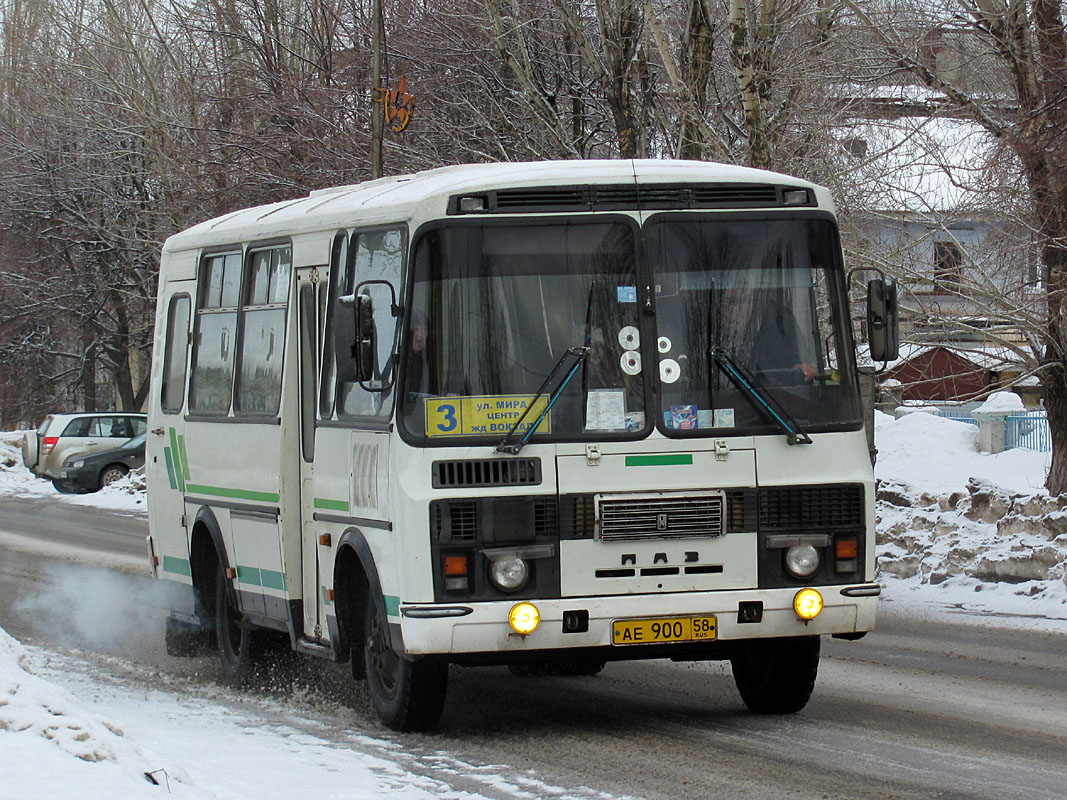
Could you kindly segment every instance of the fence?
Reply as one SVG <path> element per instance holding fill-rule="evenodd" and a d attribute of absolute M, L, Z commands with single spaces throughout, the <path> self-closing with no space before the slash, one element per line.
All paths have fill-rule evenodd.
<path fill-rule="evenodd" d="M 1051 438 L 1049 425 L 1045 413 L 1040 411 L 1009 415 L 1006 419 L 1005 443 L 1006 449 L 1023 448 L 1043 452 L 1051 452 Z"/>

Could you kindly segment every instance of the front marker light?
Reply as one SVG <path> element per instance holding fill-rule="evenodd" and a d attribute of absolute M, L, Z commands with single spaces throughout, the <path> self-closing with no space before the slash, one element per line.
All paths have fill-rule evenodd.
<path fill-rule="evenodd" d="M 821 613 L 824 603 L 822 596 L 816 589 L 806 588 L 801 590 L 795 595 L 793 604 L 795 612 L 800 619 L 807 621 L 813 620 Z"/>
<path fill-rule="evenodd" d="M 524 602 L 515 605 L 509 613 L 509 622 L 514 631 L 519 634 L 524 636 L 533 632 L 538 628 L 540 621 L 540 612 L 532 603 Z"/>

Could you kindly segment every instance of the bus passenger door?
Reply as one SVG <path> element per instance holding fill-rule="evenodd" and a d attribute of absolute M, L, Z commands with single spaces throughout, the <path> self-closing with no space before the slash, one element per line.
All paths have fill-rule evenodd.
<path fill-rule="evenodd" d="M 323 598 L 320 589 L 322 582 L 319 572 L 318 537 L 315 520 L 314 483 L 316 439 L 317 386 L 320 368 L 322 327 L 320 294 L 328 285 L 328 268 L 299 269 L 297 276 L 297 310 L 299 365 L 299 438 L 301 543 L 303 614 L 303 636 L 312 640 L 322 639 L 325 635 L 322 613 Z"/>

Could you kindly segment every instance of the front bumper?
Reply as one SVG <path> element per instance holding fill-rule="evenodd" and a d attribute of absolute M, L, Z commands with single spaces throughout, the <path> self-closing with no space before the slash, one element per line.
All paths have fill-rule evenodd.
<path fill-rule="evenodd" d="M 812 621 L 799 620 L 793 608 L 793 598 L 800 588 L 704 592 L 698 593 L 572 598 L 532 601 L 542 615 L 539 628 L 525 637 L 515 633 L 507 622 L 513 601 L 443 605 L 431 604 L 401 604 L 399 622 L 405 651 L 408 655 L 493 653 L 514 654 L 565 649 L 608 648 L 607 652 L 620 651 L 619 657 L 633 658 L 645 645 L 616 646 L 612 644 L 612 621 L 626 619 L 715 615 L 717 624 L 716 643 L 761 638 L 858 633 L 874 629 L 879 590 L 878 584 L 855 584 L 843 586 L 816 587 L 824 598 L 824 610 Z M 563 633 L 563 612 L 584 611 L 588 613 L 588 631 Z M 739 604 L 762 603 L 762 616 L 759 622 L 742 622 Z M 663 657 L 673 646 L 680 651 L 693 648 L 689 644 L 656 646 L 648 657 Z M 455 616 L 425 616 L 440 611 Z"/>

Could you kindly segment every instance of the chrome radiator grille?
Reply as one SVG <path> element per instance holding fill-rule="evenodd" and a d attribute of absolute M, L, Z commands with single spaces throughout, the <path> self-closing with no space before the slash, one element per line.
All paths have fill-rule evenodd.
<path fill-rule="evenodd" d="M 633 541 L 678 538 L 719 536 L 723 533 L 724 503 L 724 492 L 696 494 L 668 494 L 596 495 L 596 535 L 603 541 Z"/>

